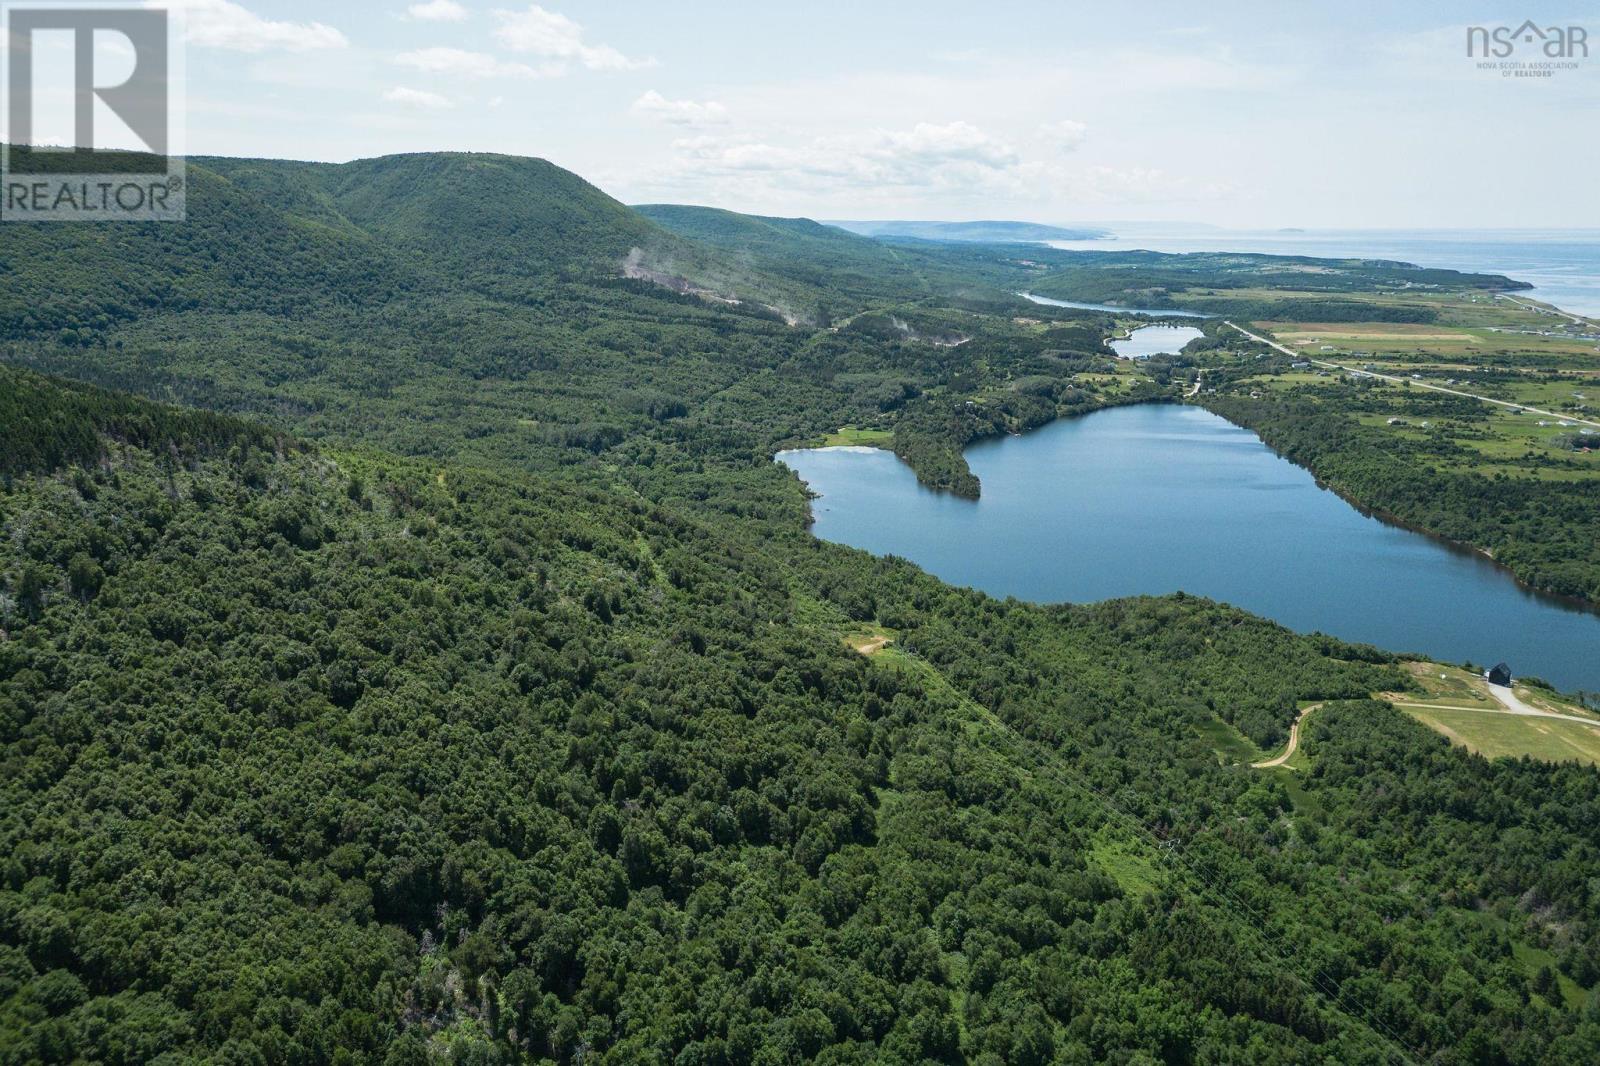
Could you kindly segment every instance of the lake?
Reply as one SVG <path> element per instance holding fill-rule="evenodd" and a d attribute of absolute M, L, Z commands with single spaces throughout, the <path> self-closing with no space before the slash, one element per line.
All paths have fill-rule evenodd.
<path fill-rule="evenodd" d="M 1158 325 L 1137 328 L 1131 331 L 1128 337 L 1110 341 L 1109 345 L 1120 358 L 1132 359 L 1145 358 L 1158 354 L 1176 354 L 1190 341 L 1204 336 L 1201 330 L 1190 327 L 1166 326 Z"/>
<path fill-rule="evenodd" d="M 815 449 L 778 454 L 821 498 L 813 501 L 814 533 L 825 539 L 908 559 L 949 582 L 1030 600 L 1083 602 L 1180 590 L 1232 603 L 1301 631 L 1317 631 L 1398 651 L 1415 651 L 1445 662 L 1510 663 L 1515 673 L 1541 676 L 1564 690 L 1600 690 L 1600 617 L 1524 589 L 1486 558 L 1364 515 L 1265 446 L 1254 434 L 1198 407 L 1147 403 L 1057 421 L 1027 435 L 982 441 L 966 453 L 982 484 L 982 498 L 974 502 L 925 489 L 892 453 L 871 448 Z"/>

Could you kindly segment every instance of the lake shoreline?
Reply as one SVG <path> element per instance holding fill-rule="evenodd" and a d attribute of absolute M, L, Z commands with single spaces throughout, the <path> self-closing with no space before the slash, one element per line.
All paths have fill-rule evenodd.
<path fill-rule="evenodd" d="M 1310 474 L 1318 487 L 1333 494 L 1357 512 L 1392 527 L 1423 536 L 1454 552 L 1488 563 L 1511 579 L 1519 588 L 1540 599 L 1576 612 L 1600 616 L 1600 602 L 1563 593 L 1525 581 L 1510 568 L 1498 560 L 1489 549 L 1454 539 L 1361 501 L 1342 488 L 1325 482 L 1316 471 L 1286 455 L 1264 439 L 1253 427 L 1236 421 L 1206 406 L 1195 398 L 1172 396 L 1112 401 L 1087 410 L 1070 412 L 1023 430 L 983 435 L 975 439 L 962 449 L 963 457 L 972 448 L 1005 436 L 1022 437 L 1041 431 L 1058 422 L 1084 418 L 1103 411 L 1145 405 L 1178 405 L 1204 410 L 1249 433 L 1276 456 Z M 892 455 L 915 474 L 915 468 L 890 447 L 877 445 L 822 445 L 781 449 L 772 459 L 781 463 L 780 454 L 801 451 L 882 451 Z M 922 482 L 918 482 L 930 491 L 978 505 L 982 497 L 967 496 Z M 823 494 L 805 486 L 809 499 L 823 498 Z M 808 529 L 816 520 L 808 505 Z"/>
<path fill-rule="evenodd" d="M 1229 439 L 1194 423 L 1138 420 L 1024 453 L 1007 453 L 1003 478 L 993 456 L 973 463 L 995 485 L 977 501 L 926 486 L 893 451 L 862 468 L 838 456 L 818 466 L 805 458 L 825 449 L 789 448 L 773 457 L 796 473 L 807 496 L 806 526 L 818 538 L 907 559 L 951 584 L 1039 603 L 1094 603 L 1134 596 L 1185 593 L 1235 605 L 1302 633 L 1314 632 L 1445 662 L 1514 660 L 1564 692 L 1596 687 L 1587 671 L 1590 626 L 1600 617 L 1594 604 L 1529 584 L 1484 549 L 1451 539 L 1359 501 L 1269 445 L 1256 431 L 1182 397 L 1169 395 L 1122 401 L 1068 413 L 1019 433 L 991 434 L 971 443 L 962 453 L 990 448 L 1101 412 L 1170 408 L 1195 412 L 1240 436 Z M 1305 480 L 1289 496 L 1252 496 L 1254 489 L 1294 487 L 1276 475 L 1247 459 L 1237 484 L 1227 470 L 1241 438 Z M 1176 461 L 1198 469 L 1141 487 L 1139 479 Z M 1180 437 L 1197 432 L 1198 453 L 1165 442 L 1169 423 Z M 1111 554 L 1079 542 L 1114 537 Z M 1444 556 L 1392 539 L 1397 535 L 1416 538 Z M 1304 496 L 1311 488 L 1334 501 L 1319 507 Z M 1171 495 L 1170 478 L 1179 476 L 1178 501 L 1157 502 Z M 1371 535 L 1351 527 L 1354 519 L 1373 523 Z M 1173 561 L 1180 557 L 1196 561 L 1193 574 Z M 1351 517 L 1329 523 L 1329 506 Z M 911 475 L 884 481 L 890 467 Z M 1235 501 L 1215 497 L 1219 493 L 1246 492 Z M 1285 520 L 1308 507 L 1306 522 Z M 1352 561 L 1376 550 L 1372 565 Z M 1110 503 L 1096 499 L 1112 485 Z M 1228 575 L 1244 567 L 1243 582 Z M 1139 455 L 1119 454 L 1125 443 Z"/>
<path fill-rule="evenodd" d="M 1424 536 L 1453 551 L 1491 564 L 1529 594 L 1580 613 L 1600 616 L 1600 602 L 1563 593 L 1525 581 L 1509 567 L 1497 559 L 1489 549 L 1454 539 L 1420 525 L 1408 521 L 1383 509 L 1364 503 L 1342 488 L 1325 482 L 1313 469 L 1284 454 L 1266 440 L 1251 426 L 1236 421 L 1194 400 L 1185 399 L 1179 402 L 1205 410 L 1248 432 L 1281 459 L 1309 473 L 1318 487 L 1333 494 L 1359 513 L 1393 527 Z"/>

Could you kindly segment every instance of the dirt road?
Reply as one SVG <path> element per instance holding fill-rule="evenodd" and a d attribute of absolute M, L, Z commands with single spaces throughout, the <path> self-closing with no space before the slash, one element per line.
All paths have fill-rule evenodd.
<path fill-rule="evenodd" d="M 847 637 L 846 641 L 852 649 L 865 656 L 872 656 L 881 650 L 892 642 L 892 637 L 885 635 L 869 636 Z"/>
<path fill-rule="evenodd" d="M 1250 764 L 1254 768 L 1268 768 L 1280 766 L 1286 763 L 1297 751 L 1301 726 L 1306 717 L 1321 706 L 1320 702 L 1308 706 L 1300 712 L 1296 720 L 1291 726 L 1288 742 L 1284 752 L 1274 758 Z"/>

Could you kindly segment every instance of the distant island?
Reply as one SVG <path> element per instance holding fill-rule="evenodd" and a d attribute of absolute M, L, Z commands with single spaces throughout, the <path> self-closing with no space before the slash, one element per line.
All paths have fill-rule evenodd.
<path fill-rule="evenodd" d="M 980 242 L 1038 242 L 1056 240 L 1085 240 L 1106 238 L 1112 236 L 1106 229 L 1070 228 L 1020 221 L 975 221 L 965 222 L 931 221 L 853 221 L 828 220 L 825 224 L 867 237 L 899 237 L 941 241 Z"/>

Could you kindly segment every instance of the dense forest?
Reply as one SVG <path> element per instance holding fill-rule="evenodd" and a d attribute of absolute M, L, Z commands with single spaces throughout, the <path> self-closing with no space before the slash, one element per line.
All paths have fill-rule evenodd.
<path fill-rule="evenodd" d="M 460 157 L 402 157 L 349 170 L 259 161 L 197 162 L 193 226 L 9 228 L 0 402 L 0 1062 L 756 1063 L 1575 1062 L 1600 1059 L 1600 774 L 1590 767 L 1476 758 L 1368 695 L 1407 684 L 1389 653 L 1286 630 L 1230 607 L 1180 595 L 1077 606 L 999 601 L 808 535 L 805 490 L 770 454 L 844 424 L 882 425 L 930 478 L 960 489 L 962 442 L 1132 397 L 1078 378 L 1107 363 L 1102 316 L 1014 306 L 995 279 L 1015 247 L 905 248 L 934 262 L 971 264 L 966 287 L 890 291 L 781 268 L 780 241 L 746 263 L 607 202 L 568 174 Z M 1307 701 L 1326 702 L 1306 734 L 1307 772 L 1271 775 L 1218 758 L 1217 729 L 1272 748 Z M 736 305 L 622 271 L 629 251 L 645 246 L 752 284 Z M 430 205 L 453 192 L 494 200 L 506 182 L 535 205 L 514 226 L 439 228 Z M 794 325 L 762 304 L 823 292 L 829 324 Z M 362 190 L 381 186 L 422 206 L 380 213 Z M 847 643 L 863 631 L 893 639 L 873 657 Z"/>
<path fill-rule="evenodd" d="M 167 433 L 153 450 L 106 435 L 90 461 L 27 469 L 0 499 L 6 590 L 0 689 L 5 744 L 4 1011 L 10 1061 L 140 1061 L 212 1051 L 226 1058 L 498 1061 L 516 1053 L 559 1061 L 1103 1061 L 1117 1058 L 1210 1059 L 1233 1047 L 1276 1060 L 1388 1061 L 1402 1050 L 1468 1063 L 1503 1048 L 1508 1062 L 1574 1061 L 1600 1052 L 1600 1029 L 1564 996 L 1600 975 L 1592 876 L 1600 777 L 1591 770 L 1477 761 L 1362 694 L 1398 682 L 1379 653 L 1294 635 L 1233 610 L 1186 598 L 1042 609 L 951 590 L 905 566 L 792 536 L 756 537 L 621 493 L 367 453 L 279 447 L 244 428 L 222 435 L 209 417 L 149 408 Z M 1279 738 L 1298 700 L 1356 699 L 1317 726 L 1315 769 L 1299 794 L 1215 760 L 1197 728 L 1216 714 L 1267 745 Z M 6 372 L 43 414 L 112 424 L 128 403 Z M 868 620 L 897 627 L 901 657 L 879 665 L 848 651 L 839 635 Z M 1526 937 L 1558 950 L 1560 973 L 1518 967 Z"/>

